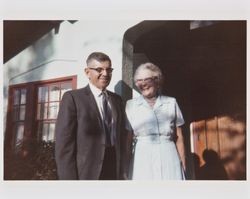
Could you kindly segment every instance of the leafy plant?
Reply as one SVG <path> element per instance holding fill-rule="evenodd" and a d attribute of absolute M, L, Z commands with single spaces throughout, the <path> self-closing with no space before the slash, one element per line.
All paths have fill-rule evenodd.
<path fill-rule="evenodd" d="M 4 179 L 7 180 L 56 180 L 57 178 L 56 171 L 56 167 L 54 153 L 54 142 L 44 142 L 28 141 L 24 141 L 15 151 L 7 152 L 5 153 L 4 164 Z"/>

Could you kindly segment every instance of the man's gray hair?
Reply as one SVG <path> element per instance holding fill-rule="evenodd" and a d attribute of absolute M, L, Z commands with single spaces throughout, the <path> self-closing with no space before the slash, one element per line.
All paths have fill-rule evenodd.
<path fill-rule="evenodd" d="M 99 62 L 109 61 L 109 62 L 111 66 L 111 60 L 109 56 L 102 52 L 94 52 L 92 53 L 88 56 L 88 57 L 86 61 L 87 65 L 89 65 L 92 60 L 95 60 Z"/>

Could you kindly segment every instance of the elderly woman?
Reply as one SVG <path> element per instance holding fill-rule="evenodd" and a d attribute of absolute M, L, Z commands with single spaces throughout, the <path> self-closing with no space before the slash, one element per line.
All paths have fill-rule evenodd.
<path fill-rule="evenodd" d="M 135 72 L 134 78 L 135 84 L 141 93 L 139 97 L 127 101 L 126 108 L 127 120 L 127 130 L 133 133 L 134 139 L 136 143 L 134 147 L 134 156 L 131 167 L 131 178 L 134 180 L 184 180 L 184 171 L 186 167 L 185 158 L 185 154 L 183 137 L 181 127 L 184 123 L 183 117 L 175 98 L 161 95 L 160 90 L 162 79 L 162 73 L 159 67 L 151 63 L 146 63 L 139 66 Z"/>

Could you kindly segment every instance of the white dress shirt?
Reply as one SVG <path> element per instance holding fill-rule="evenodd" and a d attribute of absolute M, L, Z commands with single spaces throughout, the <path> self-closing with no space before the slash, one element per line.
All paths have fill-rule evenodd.
<path fill-rule="evenodd" d="M 102 90 L 99 89 L 93 85 L 94 84 L 89 83 L 90 89 L 93 94 L 98 107 L 100 113 L 103 120 L 103 111 L 102 96 L 103 98 L 102 94 Z"/>
<path fill-rule="evenodd" d="M 101 117 L 102 117 L 102 121 L 104 122 L 103 117 L 103 107 L 102 98 L 104 97 L 102 93 L 103 92 L 105 92 L 108 97 L 108 92 L 107 94 L 106 90 L 103 91 L 94 86 L 93 84 L 89 83 L 90 89 L 93 94 L 99 110 Z M 114 132 L 115 134 L 114 130 L 115 130 L 113 117 L 112 115 L 111 134 L 114 135 L 115 135 Z M 111 144 L 114 145 L 114 138 L 115 140 L 114 136 L 111 136 Z M 110 102 L 108 100 L 108 105 L 111 110 L 112 110 Z M 104 126 L 104 123 L 103 124 Z"/>

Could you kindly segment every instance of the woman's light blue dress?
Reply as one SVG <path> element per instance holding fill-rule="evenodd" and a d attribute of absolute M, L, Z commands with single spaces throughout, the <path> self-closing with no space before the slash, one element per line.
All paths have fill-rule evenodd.
<path fill-rule="evenodd" d="M 166 96 L 158 96 L 155 104 L 152 109 L 141 95 L 140 97 L 128 100 L 126 105 L 127 123 L 126 128 L 131 131 L 132 130 L 137 140 L 135 145 L 133 165 L 131 165 L 131 180 L 183 180 L 184 178 L 183 171 L 180 160 L 174 140 L 176 135 L 175 128 L 184 124 L 184 120 L 181 112 L 175 98 Z"/>

